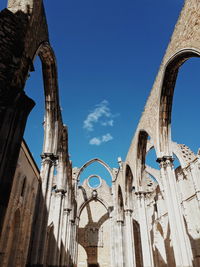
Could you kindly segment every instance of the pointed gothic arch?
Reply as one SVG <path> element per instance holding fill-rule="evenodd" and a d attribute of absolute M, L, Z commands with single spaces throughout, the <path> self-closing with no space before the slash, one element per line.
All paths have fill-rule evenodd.
<path fill-rule="evenodd" d="M 80 218 L 82 212 L 85 207 L 92 201 L 94 201 L 94 198 L 92 197 L 88 199 L 81 204 L 77 213 L 77 217 Z M 104 199 L 103 199 L 98 196 L 95 198 L 95 201 L 97 201 L 101 203 L 105 208 L 107 211 L 108 213 L 109 211 L 109 206 Z"/>
<path fill-rule="evenodd" d="M 45 106 L 45 113 L 44 132 L 44 136 L 43 153 L 52 153 L 56 155 L 57 153 L 59 137 L 59 134 L 61 134 L 62 119 L 61 114 L 59 102 L 58 85 L 57 69 L 55 56 L 53 50 L 48 42 L 43 42 L 39 47 L 36 52 L 34 58 L 37 54 L 40 57 L 42 64 L 43 80 L 44 84 Z"/>
<path fill-rule="evenodd" d="M 95 162 L 97 162 L 103 166 L 109 173 L 113 181 L 112 169 L 111 171 L 111 169 L 108 164 L 107 164 L 102 160 L 98 158 L 94 158 L 90 160 L 85 163 L 80 169 L 77 175 L 77 179 L 78 181 L 81 174 L 84 170 L 85 169 L 90 165 Z"/>
<path fill-rule="evenodd" d="M 171 57 L 166 64 L 165 68 L 164 73 L 160 95 L 159 118 L 159 126 L 160 142 L 159 147 L 160 145 L 160 151 L 166 155 L 172 156 L 171 142 L 171 119 L 172 109 L 174 90 L 176 82 L 179 69 L 189 58 L 194 57 L 200 57 L 200 52 L 199 50 L 190 48 L 192 49 L 185 49 L 178 52 Z"/>
<path fill-rule="evenodd" d="M 133 185 L 133 181 L 134 181 L 132 172 L 130 167 L 127 163 L 126 167 L 125 176 L 125 204 L 126 204 L 128 208 L 132 209 L 132 205 L 133 205 L 132 201 L 133 201 L 132 197 L 132 193 L 134 188 Z"/>
<path fill-rule="evenodd" d="M 144 130 L 140 130 L 139 134 L 138 134 L 137 151 L 137 159 L 136 164 L 137 172 L 136 170 L 137 176 L 137 181 L 139 186 L 141 186 L 142 176 L 143 172 L 145 169 L 145 162 L 147 147 L 147 143 L 149 136 L 149 134 Z"/>
<path fill-rule="evenodd" d="M 124 222 L 124 200 L 121 187 L 122 186 L 118 185 L 117 199 L 118 209 L 118 221 Z"/>

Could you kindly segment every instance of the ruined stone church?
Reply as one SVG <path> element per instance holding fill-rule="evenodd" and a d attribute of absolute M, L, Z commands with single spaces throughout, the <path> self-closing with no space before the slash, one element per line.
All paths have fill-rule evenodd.
<path fill-rule="evenodd" d="M 195 154 L 185 145 L 176 143 L 171 137 L 171 114 L 174 89 L 179 69 L 190 57 L 200 57 L 200 0 L 186 0 L 173 33 L 131 144 L 125 162 L 119 161 L 119 168 L 112 169 L 101 159 L 95 158 L 76 169 L 69 159 L 67 129 L 63 122 L 59 102 L 57 72 L 55 57 L 49 41 L 47 24 L 42 0 L 8 0 L 8 7 L 0 12 L 0 267 L 7 267 L 48 267 L 155 267 L 174 266 L 179 267 L 200 266 L 200 153 Z M 23 134 L 28 116 L 34 106 L 34 102 L 26 95 L 24 88 L 28 75 L 33 69 L 33 61 L 38 55 L 42 63 L 45 101 L 44 139 L 41 170 L 39 170 L 23 138 Z M 108 186 L 102 178 L 93 172 L 80 186 L 79 180 L 81 173 L 95 161 L 105 167 L 112 177 L 112 187 Z M 160 170 L 148 166 L 145 162 L 146 155 L 151 149 L 155 150 Z M 90 180 L 95 176 L 99 182 L 98 187 L 91 186 Z M 174 154 L 181 164 L 176 169 L 173 164 Z"/>

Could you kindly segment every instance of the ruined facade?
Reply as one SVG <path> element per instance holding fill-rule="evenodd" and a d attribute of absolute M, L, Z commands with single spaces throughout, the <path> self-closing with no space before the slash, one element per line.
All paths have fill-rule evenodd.
<path fill-rule="evenodd" d="M 68 141 L 67 128 L 63 123 L 59 103 L 57 73 L 55 56 L 49 42 L 47 25 L 42 0 L 9 0 L 7 9 L 0 11 L 0 163 L 0 266 L 10 267 L 37 266 L 87 266 L 122 267 L 141 266 L 150 267 L 175 266 L 179 267 L 200 266 L 200 153 L 196 155 L 185 145 L 176 143 L 171 138 L 171 114 L 174 89 L 179 69 L 184 62 L 192 57 L 200 57 L 200 4 L 198 0 L 186 0 L 160 67 L 159 71 L 124 162 L 119 161 L 119 168 L 112 169 L 103 161 L 97 158 L 87 162 L 80 168 L 73 167 L 68 155 Z M 23 134 L 27 118 L 34 105 L 33 101 L 23 91 L 29 72 L 34 70 L 33 61 L 38 55 L 42 62 L 45 102 L 44 140 L 41 171 L 38 170 L 23 139 Z M 95 161 L 105 167 L 112 178 L 112 187 L 108 186 L 102 178 L 93 173 L 80 185 L 80 174 Z M 145 158 L 151 149 L 155 150 L 159 169 L 155 169 L 145 164 Z M 95 176 L 100 183 L 95 187 L 90 185 L 90 181 Z M 175 155 L 181 165 L 176 168 L 172 164 Z"/>

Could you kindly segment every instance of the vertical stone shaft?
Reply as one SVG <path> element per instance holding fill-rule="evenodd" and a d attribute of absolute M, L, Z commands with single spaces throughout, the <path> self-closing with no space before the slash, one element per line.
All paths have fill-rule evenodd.
<path fill-rule="evenodd" d="M 62 238 L 63 248 L 61 256 L 61 266 L 66 266 L 66 260 L 68 252 L 67 247 L 67 237 L 69 229 L 68 230 L 69 218 L 70 210 L 66 208 L 65 207 L 63 218 L 63 223 L 62 230 L 63 230 L 62 234 Z"/>
<path fill-rule="evenodd" d="M 117 235 L 118 239 L 117 246 L 117 263 L 116 261 L 117 265 L 115 266 L 120 267 L 124 267 L 124 259 L 123 246 L 124 248 L 123 243 L 123 222 L 122 220 L 118 220 L 117 223 Z"/>
<path fill-rule="evenodd" d="M 32 263 L 37 264 L 43 264 L 45 253 L 46 235 L 46 231 L 49 214 L 50 209 L 51 195 L 51 190 L 53 178 L 54 168 L 54 164 L 55 158 L 53 154 L 50 153 L 42 155 L 43 160 L 42 161 L 41 177 L 42 181 L 42 189 L 40 201 L 40 214 L 42 214 L 42 216 L 38 216 L 35 228 L 37 229 L 36 234 L 34 238 L 34 249 L 32 252 Z"/>
<path fill-rule="evenodd" d="M 61 192 L 57 192 L 54 199 L 55 203 L 53 216 L 54 228 L 54 232 L 55 242 L 56 246 L 54 247 L 53 256 L 53 260 L 52 265 L 55 266 L 59 266 L 59 256 L 61 248 L 60 245 L 60 229 L 62 217 L 61 214 L 63 211 L 62 212 L 63 193 Z"/>
<path fill-rule="evenodd" d="M 125 211 L 125 216 L 126 234 L 126 243 L 127 257 L 126 261 L 125 261 L 127 265 L 131 267 L 135 266 L 135 261 L 134 244 L 133 231 L 132 214 L 133 211 L 129 209 L 128 209 L 126 210 Z"/>
<path fill-rule="evenodd" d="M 176 179 L 173 167 L 173 159 L 170 157 L 159 159 L 160 163 L 161 171 L 161 178 L 164 186 L 165 198 L 167 206 L 170 227 L 173 244 L 175 259 L 177 266 L 187 267 L 192 266 L 191 258 L 189 250 L 187 237 L 182 214 L 180 204 L 178 198 L 178 193 L 177 188 Z"/>
<path fill-rule="evenodd" d="M 139 218 L 141 233 L 141 241 L 143 256 L 143 263 L 145 267 L 154 267 L 153 257 L 152 252 L 152 246 L 149 234 L 149 230 L 147 218 L 147 214 L 145 204 L 145 194 L 144 192 L 140 192 L 139 191 L 137 200 L 138 202 L 138 208 Z"/>

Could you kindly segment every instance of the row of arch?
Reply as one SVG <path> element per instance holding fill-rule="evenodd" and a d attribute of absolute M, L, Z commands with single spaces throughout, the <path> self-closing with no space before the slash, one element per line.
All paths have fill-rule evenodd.
<path fill-rule="evenodd" d="M 157 94 L 158 100 L 158 106 L 154 106 L 158 113 L 153 115 L 158 117 L 154 122 L 156 121 L 156 125 L 154 125 L 154 129 L 151 137 L 149 131 L 145 126 L 145 122 L 142 121 L 142 129 L 139 124 L 135 137 L 135 141 L 136 147 L 133 149 L 137 149 L 137 156 L 139 161 L 143 160 L 142 159 L 141 154 L 146 153 L 145 148 L 145 144 L 150 137 L 151 141 L 156 151 L 157 157 L 168 156 L 172 156 L 173 153 L 171 145 L 171 125 L 172 107 L 173 101 L 174 91 L 179 69 L 188 59 L 196 57 L 197 59 L 200 55 L 199 49 L 194 49 L 183 49 L 171 56 L 169 60 L 165 64 L 163 68 L 162 73 L 161 83 Z M 145 119 L 145 111 L 144 113 L 144 121 Z M 133 154 L 130 152 L 131 156 Z"/>
<path fill-rule="evenodd" d="M 147 167 L 145 164 L 145 159 L 147 154 L 149 150 L 154 149 L 153 145 L 149 141 L 148 135 L 145 131 L 141 131 L 139 137 L 138 147 L 137 160 L 137 168 L 138 166 L 137 175 L 135 179 L 133 173 L 131 166 L 127 163 L 124 164 L 125 168 L 124 175 L 125 173 L 124 182 L 124 186 L 122 186 L 124 189 L 124 193 L 120 185 L 118 185 L 117 195 L 119 200 L 118 205 L 119 208 L 125 205 L 132 208 L 132 203 L 133 199 L 132 198 L 133 192 L 138 192 L 136 191 L 142 190 L 142 180 L 143 172 Z M 80 176 L 83 171 L 89 166 L 95 162 L 97 162 L 105 168 L 110 174 L 113 180 L 113 174 L 111 169 L 107 163 L 100 159 L 96 158 L 90 160 L 83 165 L 79 170 L 77 177 L 78 182 L 80 177 Z M 172 142 L 172 146 L 173 150 L 172 153 L 175 154 L 181 164 L 182 167 L 184 167 L 184 159 L 181 154 L 178 150 L 178 144 Z M 93 199 L 91 198 L 86 202 L 82 203 L 80 210 L 78 213 L 80 218 L 81 210 Z M 105 204 L 103 199 L 98 199 L 105 207 L 108 211 L 109 206 L 106 202 Z M 152 175 L 157 183 L 161 186 L 159 177 L 156 177 Z M 125 203 L 123 196 L 125 193 Z M 88 177 L 94 177 L 92 175 Z"/>
<path fill-rule="evenodd" d="M 152 138 L 151 140 L 158 156 L 159 156 L 161 151 L 165 155 L 172 155 L 171 139 L 171 115 L 174 89 L 179 68 L 187 60 L 192 57 L 199 57 L 200 53 L 196 50 L 189 49 L 183 50 L 177 53 L 166 63 L 160 95 L 159 120 L 160 143 L 159 148 Z M 44 140 L 44 151 L 48 153 L 52 152 L 56 154 L 57 146 L 56 142 L 59 138 L 55 138 L 58 133 L 57 125 L 54 124 L 58 119 L 62 121 L 60 112 L 58 95 L 57 74 L 54 52 L 46 41 L 45 43 L 41 44 L 36 53 L 40 56 L 42 62 L 44 78 L 45 101 L 46 115 L 46 132 Z M 140 162 L 143 169 L 144 166 L 144 155 L 146 155 L 147 143 L 150 137 L 146 130 L 139 130 L 137 138 L 137 154 L 138 166 Z M 85 168 L 86 168 L 95 161 L 100 163 L 105 167 L 112 177 L 112 171 L 108 165 L 100 159 L 92 159 L 83 165 L 80 169 L 78 176 L 79 177 Z M 50 145 L 49 140 L 55 140 Z"/>

